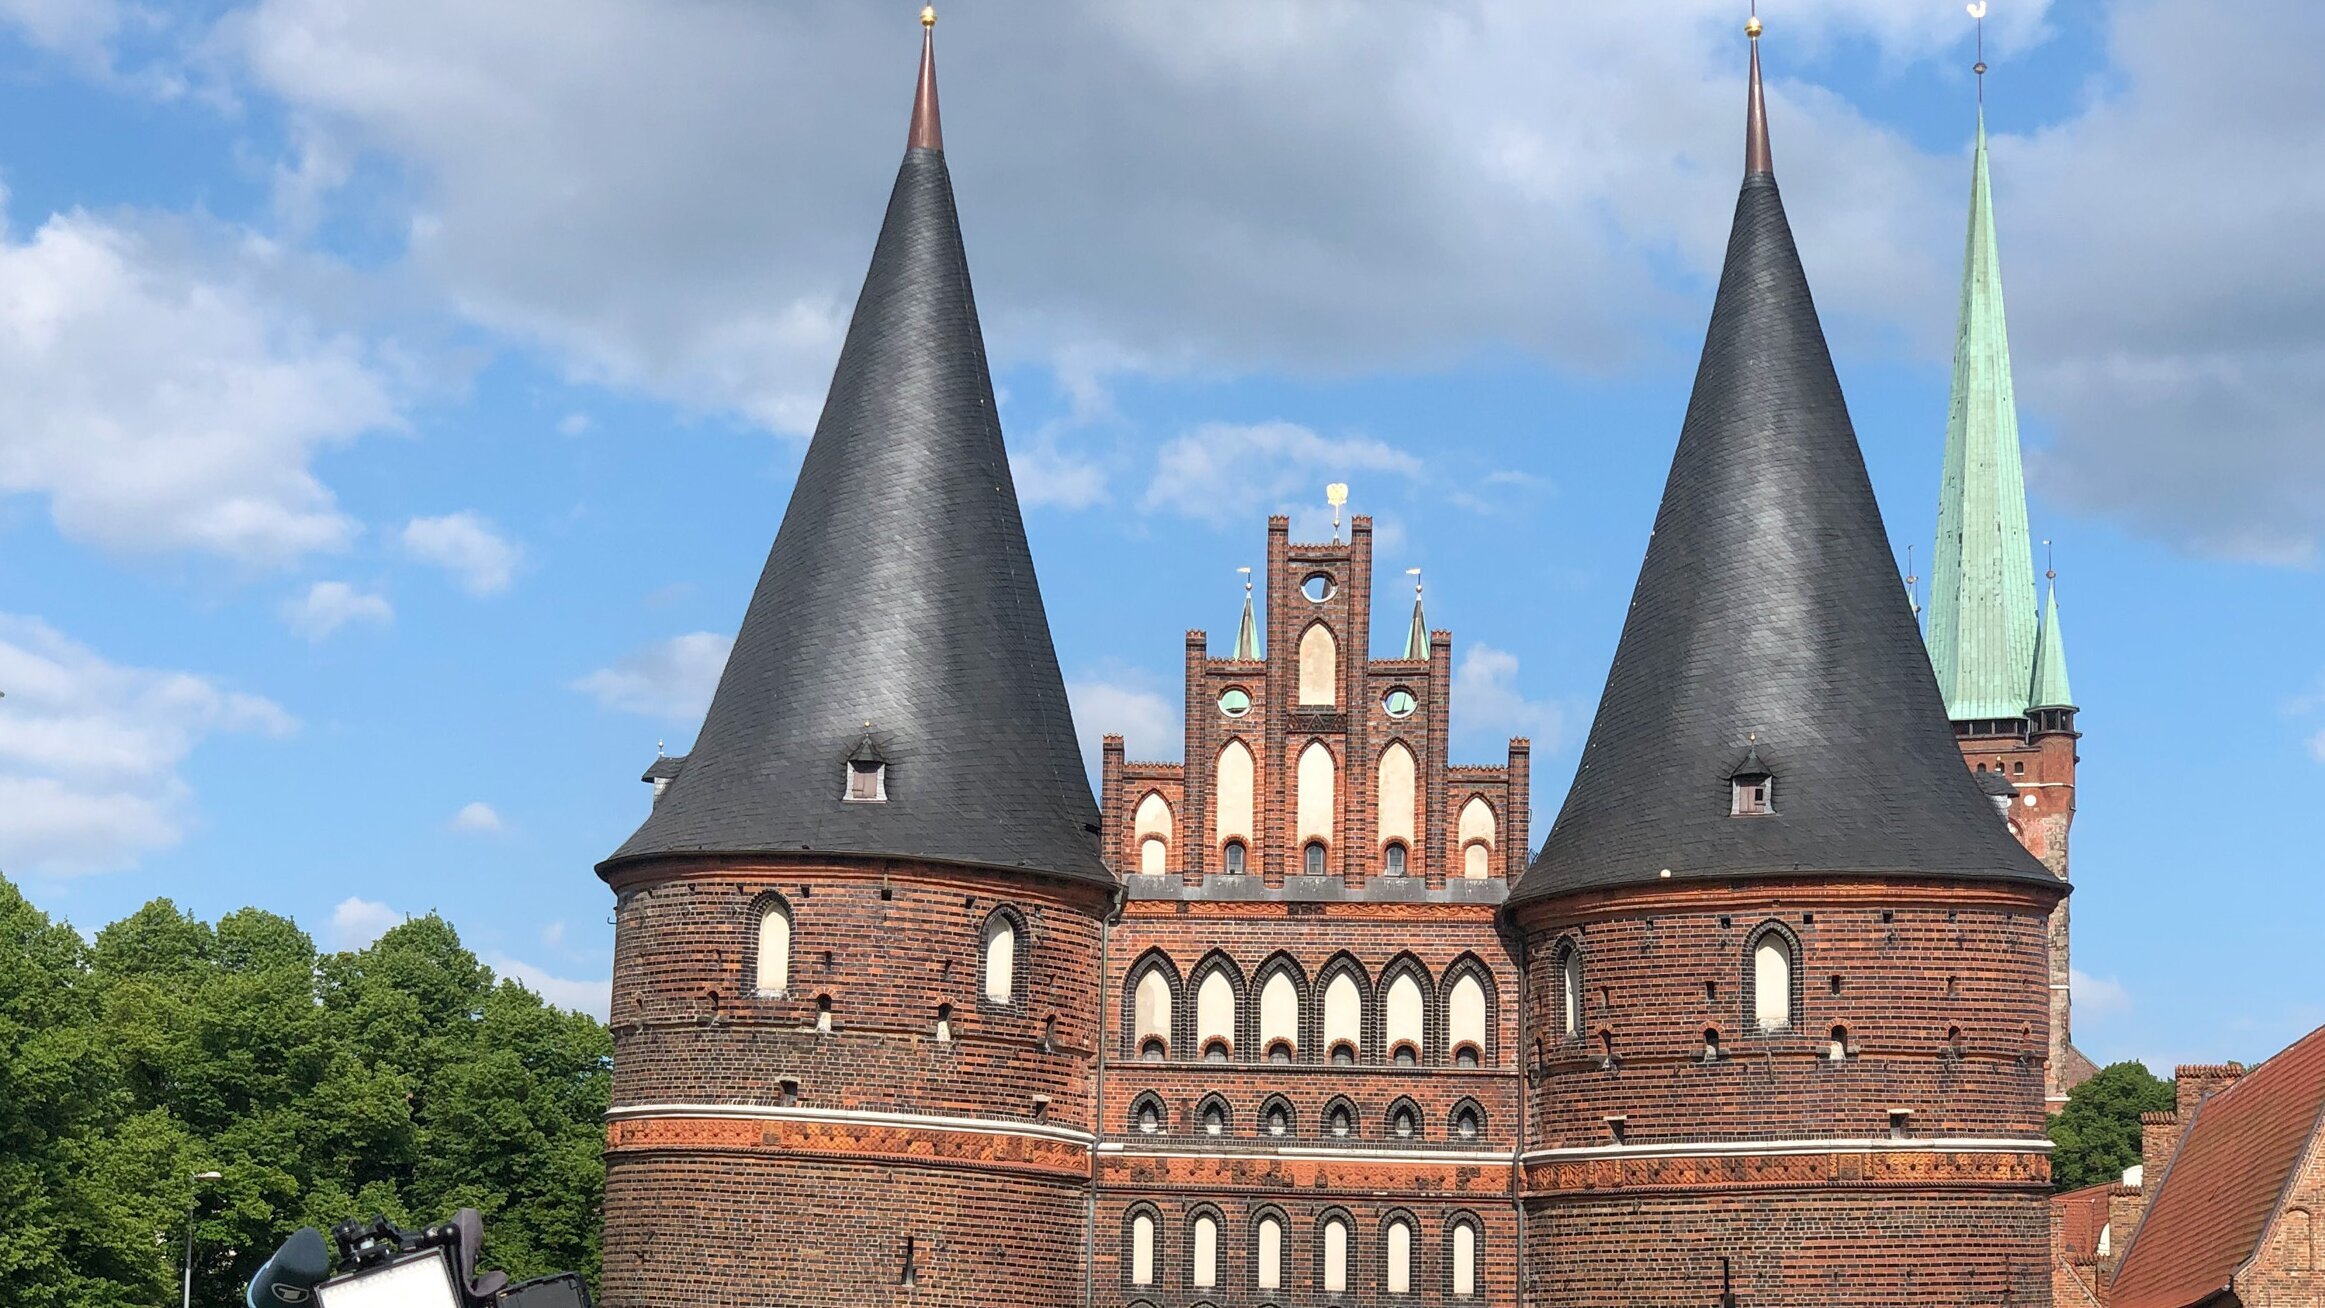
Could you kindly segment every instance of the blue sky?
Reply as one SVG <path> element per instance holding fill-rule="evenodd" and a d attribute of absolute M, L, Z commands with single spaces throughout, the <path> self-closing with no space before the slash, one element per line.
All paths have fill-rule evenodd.
<path fill-rule="evenodd" d="M 642 818 L 656 742 L 684 749 L 782 510 L 900 153 L 918 32 L 913 5 L 571 2 L 560 7 L 302 0 L 167 6 L 95 0 L 0 0 L 0 866 L 46 908 L 90 930 L 161 894 L 209 917 L 248 903 L 295 915 L 327 946 L 362 942 L 404 912 L 443 910 L 487 959 L 569 1004 L 603 1003 L 610 899 L 590 871 Z M 1540 831 L 1562 796 L 1620 624 L 1684 404 L 1739 171 L 1743 51 L 1735 5 L 1693 0 L 1543 18 L 1517 0 L 1194 0 L 1176 6 L 950 5 L 938 32 L 948 145 L 1036 558 L 1084 736 L 1122 729 L 1135 756 L 1176 758 L 1179 633 L 1200 625 L 1224 642 L 1271 511 L 1318 531 L 1328 479 L 1377 519 L 1383 601 L 1407 566 L 1426 569 L 1431 620 L 1456 632 L 1456 756 L 1485 762 L 1511 733 L 1534 738 Z M 2074 848 L 2078 1042 L 2100 1061 L 2258 1059 L 2325 1019 L 2315 934 L 2325 869 L 2325 581 L 2325 247 L 2325 98 L 2310 70 L 2325 18 L 2291 0 L 2199 13 L 2181 6 L 1995 0 L 1987 38 L 1997 206 L 2038 537 L 2054 538 L 2086 751 Z M 1973 110 L 1968 19 L 1952 0 L 1768 0 L 1776 164 L 1893 538 L 1926 562 L 1934 519 Z M 1376 649 L 1401 636 L 1402 605 L 1382 603 Z"/>

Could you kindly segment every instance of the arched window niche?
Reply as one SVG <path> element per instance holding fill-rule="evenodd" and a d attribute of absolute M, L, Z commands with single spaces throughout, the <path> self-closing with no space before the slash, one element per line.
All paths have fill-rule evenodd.
<path fill-rule="evenodd" d="M 987 919 L 983 931 L 983 975 L 982 996 L 987 1003 L 1006 1004 L 1013 1002 L 1016 995 L 1021 932 L 1020 923 L 1012 910 L 996 909 Z"/>
<path fill-rule="evenodd" d="M 770 894 L 762 897 L 757 904 L 757 926 L 754 945 L 754 994 L 767 997 L 787 996 L 793 922 L 790 907 L 780 896 Z"/>
<path fill-rule="evenodd" d="M 1798 958 L 1798 943 L 1784 926 L 1770 921 L 1755 931 L 1748 941 L 1745 968 L 1748 1014 L 1752 1028 L 1763 1033 L 1786 1031 L 1795 1025 L 1796 1007 L 1795 982 Z"/>

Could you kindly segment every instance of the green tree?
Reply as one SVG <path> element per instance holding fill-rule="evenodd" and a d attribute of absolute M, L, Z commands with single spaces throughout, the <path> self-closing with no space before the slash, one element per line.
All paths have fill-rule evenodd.
<path fill-rule="evenodd" d="M 595 1019 L 554 1008 L 482 965 L 438 916 L 404 922 L 365 949 L 325 955 L 288 918 L 244 908 L 210 925 L 160 899 L 102 930 L 93 943 L 39 913 L 0 877 L 0 1302 L 14 1308 L 95 1308 L 174 1301 L 188 1211 L 197 1213 L 196 1303 L 227 1308 L 267 1254 L 296 1227 L 382 1213 L 406 1227 L 444 1219 L 460 1206 L 477 1206 L 487 1221 L 484 1263 L 520 1278 L 554 1270 L 596 1275 L 603 1186 L 602 1119 L 609 1098 L 611 1040 Z M 193 1173 L 222 1173 L 195 1193 Z"/>
<path fill-rule="evenodd" d="M 2172 1111 L 2177 1100 L 2174 1082 L 2155 1078 L 2141 1062 L 2111 1064 L 2072 1090 L 2064 1109 L 2048 1118 L 2048 1133 L 2055 1146 L 2052 1158 L 2055 1189 L 2065 1191 L 2118 1180 L 2124 1170 L 2142 1161 L 2142 1113 Z"/>

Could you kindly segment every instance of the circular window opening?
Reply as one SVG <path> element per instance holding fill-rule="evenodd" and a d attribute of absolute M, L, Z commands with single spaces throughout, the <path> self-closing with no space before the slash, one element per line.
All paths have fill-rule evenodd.
<path fill-rule="evenodd" d="M 1415 1114 L 1411 1108 L 1401 1106 L 1392 1113 L 1391 1125 L 1393 1133 L 1400 1138 L 1410 1138 L 1414 1135 L 1416 1128 Z"/>
<path fill-rule="evenodd" d="M 1138 1111 L 1136 1122 L 1137 1128 L 1141 1133 L 1150 1135 L 1159 1133 L 1161 1126 L 1160 1110 L 1154 1105 L 1150 1103 L 1142 1105 Z"/>
<path fill-rule="evenodd" d="M 1269 1105 L 1265 1117 L 1265 1129 L 1270 1136 L 1280 1136 L 1287 1135 L 1290 1125 L 1288 1111 L 1280 1104 Z"/>
<path fill-rule="evenodd" d="M 1392 718 L 1402 719 L 1410 716 L 1417 709 L 1417 698 L 1408 690 L 1402 687 L 1389 690 L 1382 698 L 1383 710 Z"/>
<path fill-rule="evenodd" d="M 1218 706 L 1223 715 L 1230 718 L 1240 718 L 1250 711 L 1253 702 L 1248 691 L 1239 687 L 1231 687 L 1221 693 L 1218 699 Z"/>
<path fill-rule="evenodd" d="M 1352 1116 L 1349 1109 L 1344 1106 L 1336 1106 L 1331 1110 L 1328 1120 L 1328 1130 L 1333 1136 L 1345 1138 L 1351 1134 L 1353 1127 Z"/>
<path fill-rule="evenodd" d="M 1335 587 L 1331 577 L 1323 573 L 1315 573 L 1307 577 L 1300 586 L 1300 593 L 1312 603 L 1321 603 L 1331 598 L 1335 591 Z"/>
<path fill-rule="evenodd" d="M 1205 1107 L 1202 1117 L 1202 1129 L 1207 1135 L 1217 1136 L 1223 1134 L 1226 1123 L 1224 1110 L 1217 1103 Z"/>

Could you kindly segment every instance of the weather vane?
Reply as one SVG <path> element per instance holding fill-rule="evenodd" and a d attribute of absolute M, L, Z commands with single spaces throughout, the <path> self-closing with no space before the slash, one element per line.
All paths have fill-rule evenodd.
<path fill-rule="evenodd" d="M 2053 550 L 2053 540 L 2046 538 L 2043 542 L 2046 552 L 2046 580 L 2056 581 L 2055 560 Z"/>
<path fill-rule="evenodd" d="M 1987 0 L 1973 0 L 1967 6 L 1967 12 L 1974 20 L 1976 32 L 1976 61 L 1972 69 L 1978 80 L 1978 95 L 1981 106 L 1983 101 L 1983 76 L 1989 70 L 1983 55 L 1983 22 L 1988 10 Z"/>
<path fill-rule="evenodd" d="M 1348 487 L 1346 483 L 1335 482 L 1328 484 L 1325 490 L 1326 499 L 1333 510 L 1333 541 L 1338 544 L 1340 533 L 1340 509 L 1348 500 Z"/>
<path fill-rule="evenodd" d="M 1415 592 L 1417 600 L 1422 594 L 1422 568 L 1414 567 L 1406 570 L 1406 574 L 1414 578 Z"/>
<path fill-rule="evenodd" d="M 1243 578 L 1243 584 L 1247 598 L 1253 590 L 1252 576 L 1253 569 L 1247 565 L 1235 569 Z"/>

